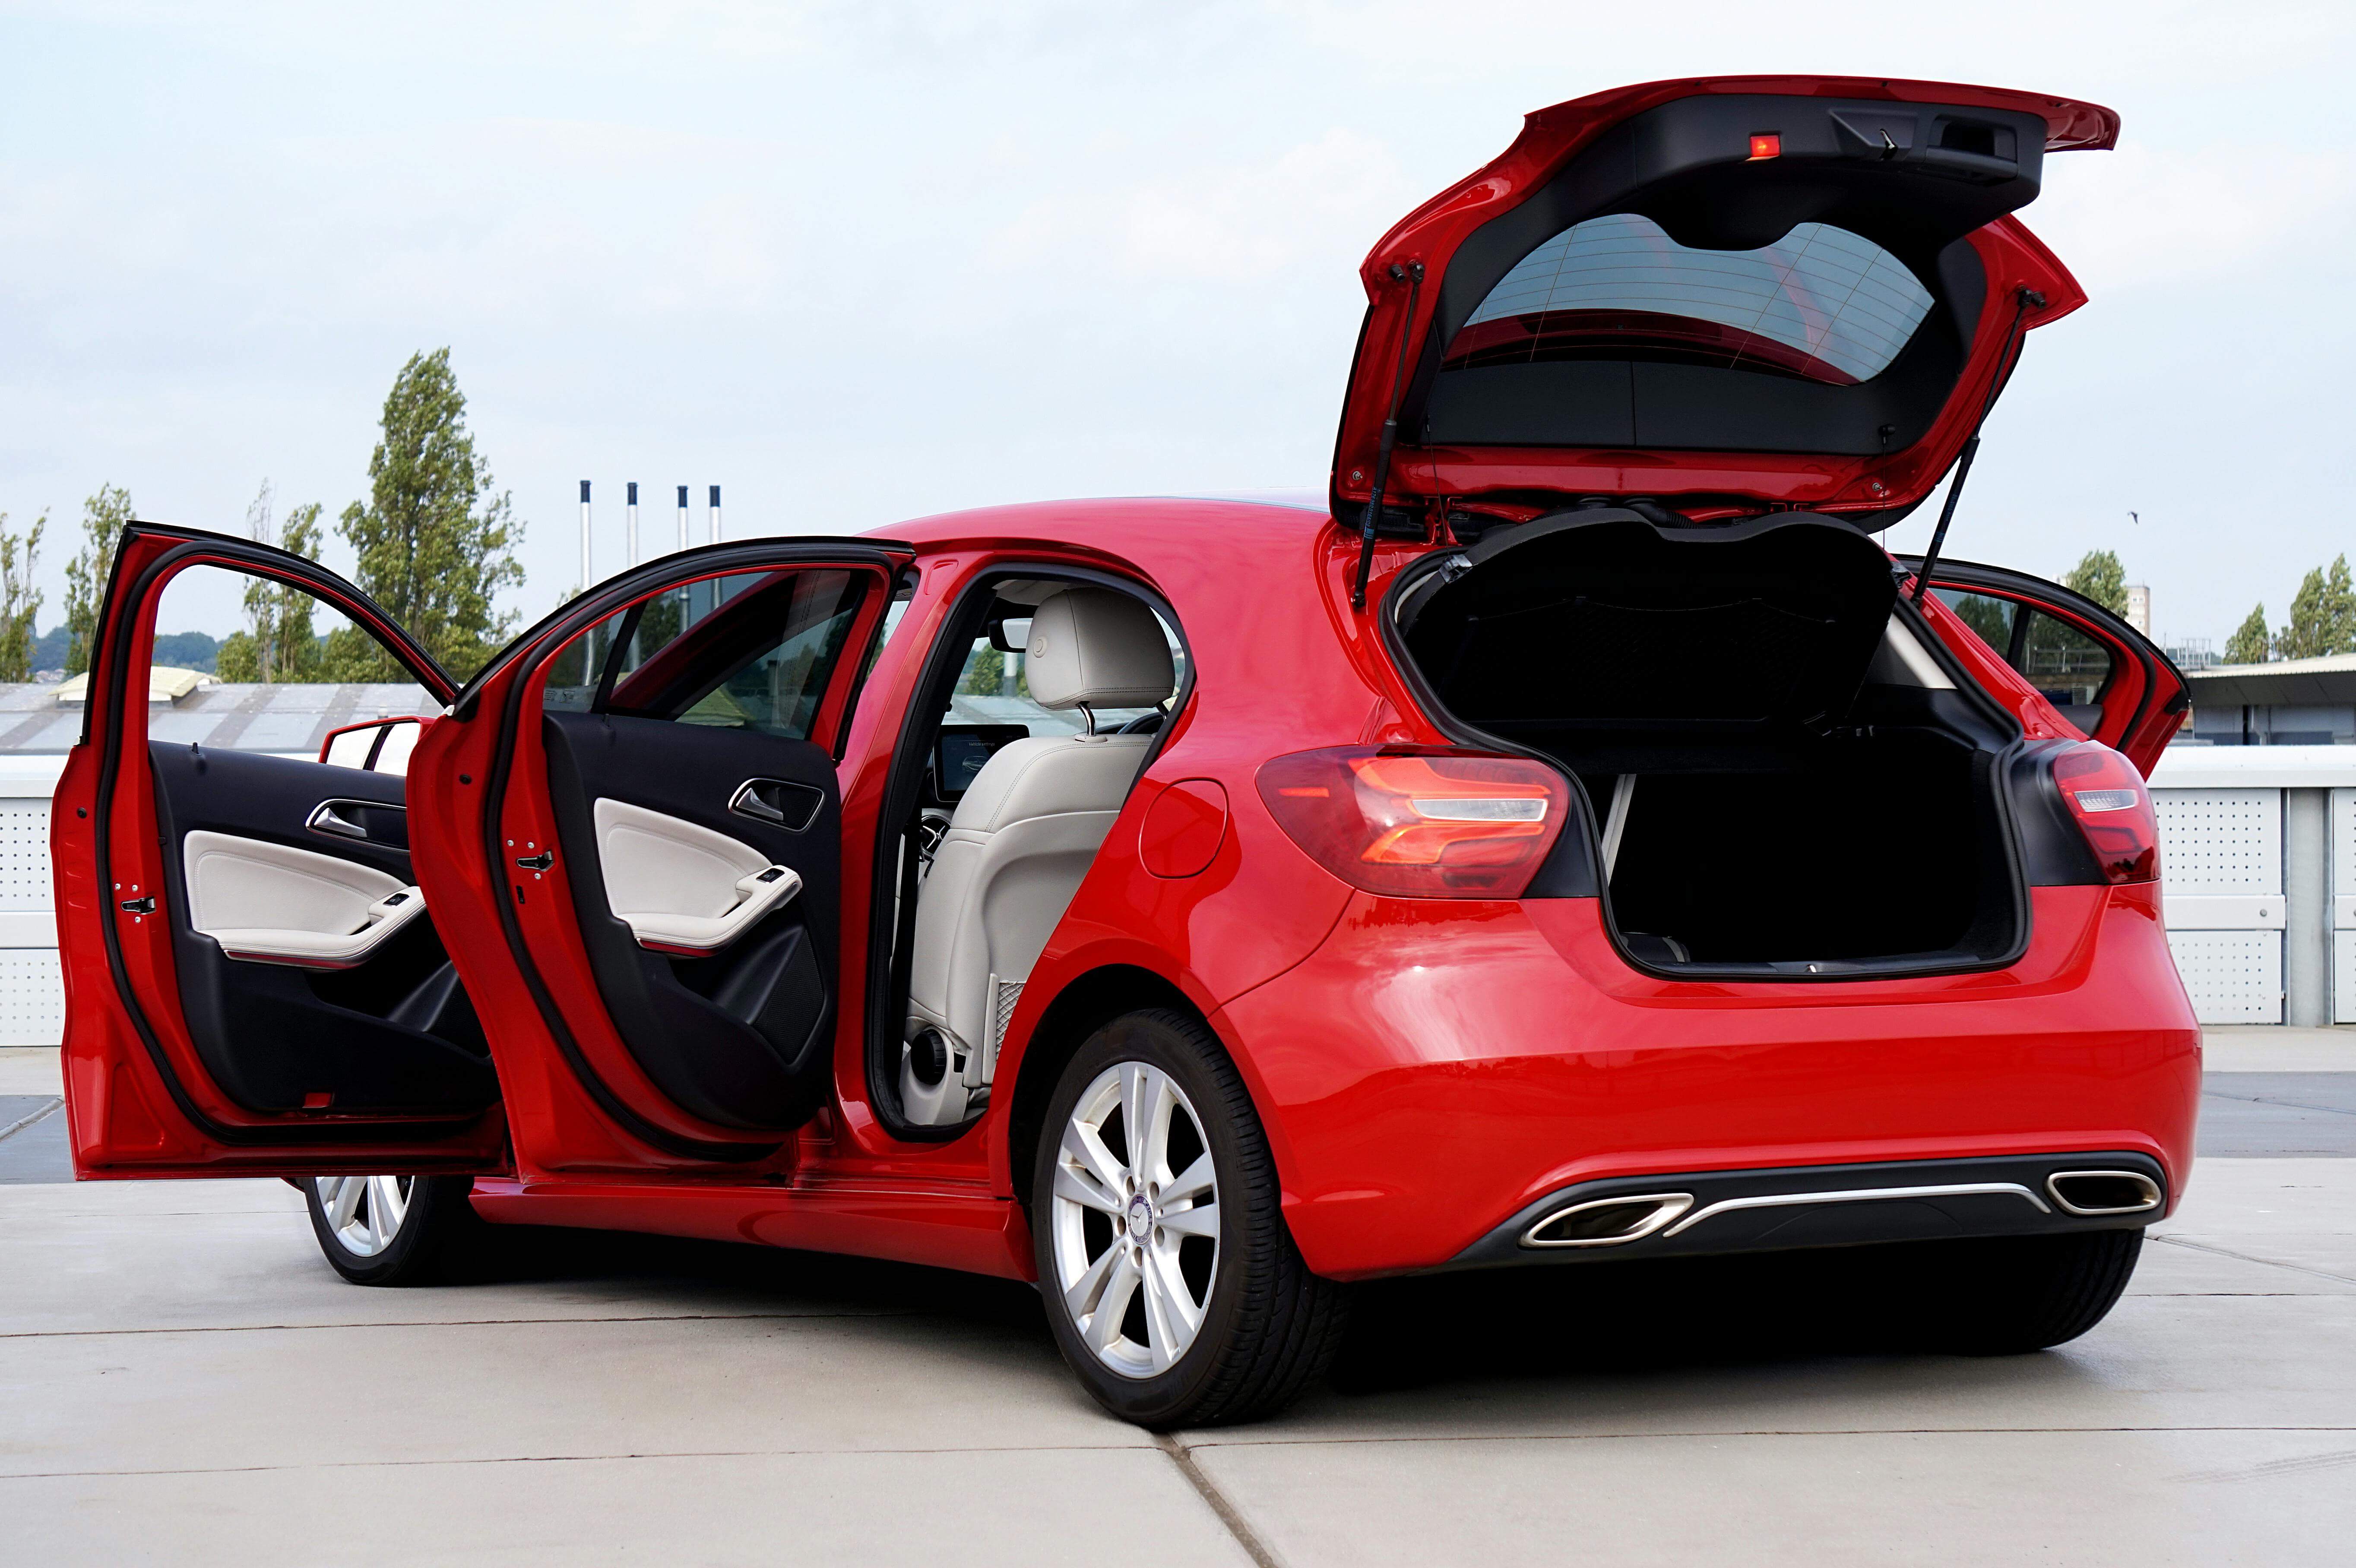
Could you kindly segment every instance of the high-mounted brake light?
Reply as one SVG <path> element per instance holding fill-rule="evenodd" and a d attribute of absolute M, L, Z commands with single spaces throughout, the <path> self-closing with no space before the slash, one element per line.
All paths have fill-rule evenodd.
<path fill-rule="evenodd" d="M 2155 881 L 2159 877 L 2157 816 L 2142 779 L 2126 757 L 2105 746 L 2089 741 L 2071 744 L 2055 753 L 2051 765 L 2053 778 L 2109 881 L 2119 884 Z"/>
<path fill-rule="evenodd" d="M 1780 157 L 1781 146 L 1780 133 L 1753 133 L 1749 138 L 1749 161 L 1758 161 Z"/>
<path fill-rule="evenodd" d="M 1559 835 L 1569 802 L 1568 784 L 1556 770 L 1524 758 L 1432 748 L 1334 748 L 1277 757 L 1262 766 L 1256 780 L 1262 799 L 1289 837 L 1335 877 L 1366 891 L 1403 897 L 1515 898 L 1526 890 Z"/>

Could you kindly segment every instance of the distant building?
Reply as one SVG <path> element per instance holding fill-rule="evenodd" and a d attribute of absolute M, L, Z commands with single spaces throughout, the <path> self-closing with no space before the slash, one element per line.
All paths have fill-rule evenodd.
<path fill-rule="evenodd" d="M 2211 745 L 2275 745 L 2356 744 L 2356 654 L 2185 670 L 2190 692 L 2192 722 L 2186 739 Z"/>

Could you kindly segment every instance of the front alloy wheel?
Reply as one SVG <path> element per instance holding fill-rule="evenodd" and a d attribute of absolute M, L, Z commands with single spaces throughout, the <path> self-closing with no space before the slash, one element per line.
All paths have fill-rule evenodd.
<path fill-rule="evenodd" d="M 314 1230 L 325 1257 L 346 1280 L 358 1284 L 391 1285 L 419 1283 L 437 1275 L 481 1223 L 470 1206 L 471 1178 L 379 1175 L 346 1175 L 314 1178 L 301 1182 Z"/>
<path fill-rule="evenodd" d="M 1030 1211 L 1038 1275 L 1057 1345 L 1089 1392 L 1111 1413 L 1155 1430 L 1238 1422 L 1271 1413 L 1293 1402 L 1323 1370 L 1341 1340 L 1344 1289 L 1309 1272 L 1282 1217 L 1275 1167 L 1248 1090 L 1219 1040 L 1197 1017 L 1155 1008 L 1117 1018 L 1095 1031 L 1066 1066 L 1049 1103 L 1033 1164 Z"/>
<path fill-rule="evenodd" d="M 313 1184 L 328 1229 L 343 1250 L 356 1259 L 380 1255 L 398 1237 L 408 1211 L 416 1179 L 412 1177 L 379 1175 L 319 1178 Z"/>

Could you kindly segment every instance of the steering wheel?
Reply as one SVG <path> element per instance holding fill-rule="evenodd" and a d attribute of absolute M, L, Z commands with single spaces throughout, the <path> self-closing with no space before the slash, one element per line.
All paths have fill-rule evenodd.
<path fill-rule="evenodd" d="M 1157 709 L 1125 723 L 1113 733 L 1124 735 L 1137 733 L 1153 733 L 1158 731 L 1164 722 L 1166 716 Z"/>

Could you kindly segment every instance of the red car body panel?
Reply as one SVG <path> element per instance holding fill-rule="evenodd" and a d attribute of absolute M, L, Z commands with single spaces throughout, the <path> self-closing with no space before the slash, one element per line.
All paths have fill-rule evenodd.
<path fill-rule="evenodd" d="M 1323 509 L 1235 500 L 1153 498 L 1049 503 L 954 514 L 891 528 L 883 566 L 835 544 L 766 540 L 781 562 L 899 572 L 913 596 L 870 667 L 846 657 L 819 706 L 819 743 L 837 742 L 843 842 L 831 1103 L 798 1131 L 769 1136 L 703 1123 L 667 1099 L 636 1061 L 604 1010 L 562 860 L 534 873 L 512 863 L 556 839 L 536 696 L 559 633 L 533 634 L 420 738 L 407 772 L 412 859 L 439 931 L 487 1029 L 502 1101 L 462 1128 L 321 1114 L 337 1140 L 240 1143 L 252 1129 L 286 1136 L 288 1119 L 240 1112 L 209 1085 L 177 1014 L 163 923 L 121 928 L 127 977 L 117 980 L 104 938 L 113 891 L 96 885 L 99 745 L 77 748 L 58 795 L 55 834 L 75 1157 L 82 1176 L 472 1170 L 489 1219 L 638 1230 L 854 1253 L 1027 1278 L 1033 1266 L 1014 1111 L 1043 1082 L 1026 1064 L 1056 1001 L 1082 985 L 1122 987 L 1143 1007 L 1180 998 L 1209 1022 L 1237 1063 L 1265 1125 L 1295 1237 L 1314 1270 L 1347 1278 L 1441 1266 L 1529 1202 L 1569 1182 L 1610 1176 L 2083 1150 L 2132 1151 L 2158 1160 L 2175 1202 L 2190 1165 L 2200 1035 L 2167 949 L 2156 884 L 2034 887 L 2027 951 L 1993 971 L 1801 983 L 1659 979 L 1622 958 L 1598 898 L 1392 899 L 1354 891 L 1278 826 L 1254 783 L 1269 758 L 1324 746 L 1451 743 L 1404 682 L 1368 612 L 1350 607 L 1361 541 Z M 931 649 L 965 592 L 989 572 L 1058 567 L 1113 574 L 1164 600 L 1183 629 L 1192 685 L 1030 976 L 1006 1032 L 989 1110 L 942 1142 L 894 1137 L 868 1090 L 871 881 L 895 748 Z M 1505 487 L 1705 492 L 1879 510 L 1920 495 L 1944 467 L 1996 365 L 1989 311 L 1957 393 L 1931 436 L 1870 462 L 1700 453 L 1402 452 L 1393 477 L 1413 495 Z M 2116 119 L 2083 104 L 1929 84 L 1776 78 L 1636 88 L 1535 114 L 1514 150 L 1395 228 L 1367 263 L 1440 254 L 1613 119 L 1682 92 L 1745 91 L 2039 107 L 2055 147 L 2109 145 Z M 1922 607 L 1958 666 L 2040 740 L 2082 737 L 2029 683 L 1933 598 Z M 139 713 L 123 713 L 123 774 L 105 823 L 119 880 L 155 885 L 156 826 Z M 2035 285 L 2048 321 L 2083 298 L 2044 249 L 2008 218 L 1974 237 L 1993 286 Z M 2147 764 L 2169 727 L 2164 673 L 2123 665 L 2098 737 Z M 1371 366 L 1389 363 L 1402 324 L 1379 288 L 1337 450 L 1338 493 L 1382 417 Z M 118 565 L 110 616 L 134 613 L 123 587 L 192 536 L 133 533 Z M 1375 547 L 1369 606 L 1434 540 L 1384 538 Z M 515 684 L 525 686 L 502 799 L 490 803 Z M 363 598 L 327 595 L 346 614 L 398 643 Z M 2120 649 L 2119 632 L 2062 604 L 2052 612 Z M 872 593 L 852 645 L 865 647 L 884 608 Z M 93 688 L 91 734 L 119 720 Z M 509 944 L 510 913 L 547 1006 Z M 153 629 L 140 626 L 126 658 L 144 667 Z M 157 1026 L 148 1051 L 126 997 Z"/>

